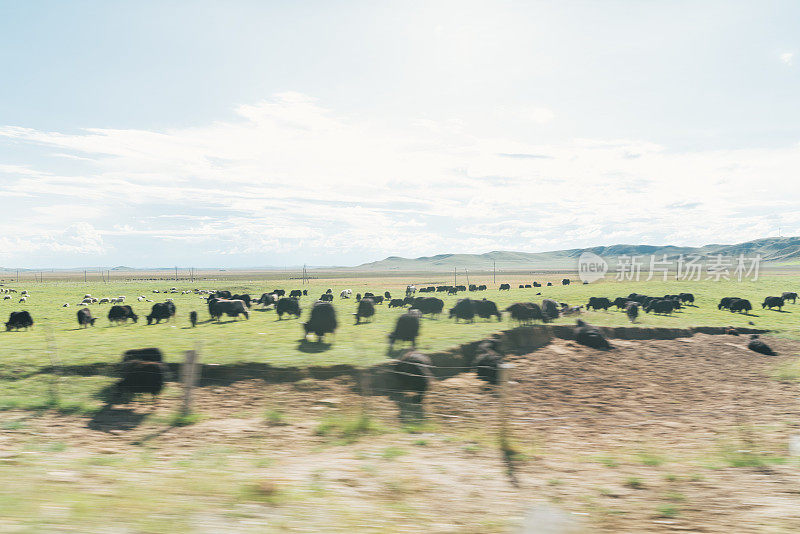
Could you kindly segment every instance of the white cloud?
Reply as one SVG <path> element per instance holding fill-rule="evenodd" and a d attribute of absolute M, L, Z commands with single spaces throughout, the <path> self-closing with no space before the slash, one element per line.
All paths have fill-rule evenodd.
<path fill-rule="evenodd" d="M 790 66 L 793 65 L 794 56 L 794 52 L 785 52 L 780 54 L 780 60 L 785 64 Z"/>
<path fill-rule="evenodd" d="M 478 252 L 496 249 L 541 250 L 649 239 L 687 245 L 758 238 L 779 219 L 786 228 L 800 222 L 793 219 L 784 199 L 793 197 L 793 169 L 800 167 L 800 147 L 678 153 L 652 143 L 635 140 L 579 139 L 556 145 L 534 145 L 519 139 L 489 137 L 463 123 L 413 119 L 398 127 L 341 115 L 302 94 L 284 93 L 259 103 L 237 107 L 235 120 L 166 131 L 91 129 L 74 135 L 15 127 L 0 127 L 0 136 L 38 148 L 48 155 L 58 154 L 55 162 L 1 167 L 0 196 L 15 195 L 29 204 L 11 207 L 5 227 L 6 246 L 19 250 L 50 246 L 57 252 L 100 255 L 117 243 L 116 252 L 129 248 L 124 242 L 169 243 L 157 251 L 167 254 L 181 246 L 201 259 L 211 254 L 302 257 L 311 253 L 332 258 L 348 253 L 366 260 L 389 255 L 425 255 L 446 252 Z M 555 114 L 544 108 L 531 108 L 525 117 L 535 122 L 552 120 Z M 67 155 L 71 169 L 82 168 L 78 175 L 67 175 L 56 165 Z M 22 252 L 7 257 L 25 260 Z"/>

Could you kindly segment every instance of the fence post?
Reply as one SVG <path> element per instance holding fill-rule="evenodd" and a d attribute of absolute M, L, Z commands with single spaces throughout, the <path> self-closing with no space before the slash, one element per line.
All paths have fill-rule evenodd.
<path fill-rule="evenodd" d="M 509 436 L 507 417 L 507 392 L 511 369 L 513 369 L 513 364 L 503 363 L 498 365 L 497 383 L 499 400 L 498 413 L 499 424 L 498 433 L 498 439 L 500 451 L 502 455 L 510 482 L 515 486 L 519 486 L 519 482 L 516 476 L 513 460 L 517 451 Z"/>
<path fill-rule="evenodd" d="M 180 370 L 180 377 L 183 389 L 183 401 L 181 411 L 181 415 L 185 416 L 189 414 L 191 410 L 192 400 L 192 391 L 196 383 L 197 375 L 198 350 L 189 350 L 185 352 L 185 358 Z"/>

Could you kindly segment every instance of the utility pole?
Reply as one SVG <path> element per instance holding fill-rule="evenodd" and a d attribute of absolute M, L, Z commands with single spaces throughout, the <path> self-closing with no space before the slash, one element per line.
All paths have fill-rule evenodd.
<path fill-rule="evenodd" d="M 179 267 L 175 266 L 175 279 L 177 282 L 178 278 L 178 268 Z"/>
<path fill-rule="evenodd" d="M 465 268 L 466 281 L 467 285 L 468 287 L 469 285 L 469 283 L 468 270 Z"/>
<path fill-rule="evenodd" d="M 493 260 L 493 284 L 496 284 L 496 261 Z"/>
<path fill-rule="evenodd" d="M 457 284 L 457 268 L 454 267 L 454 288 Z"/>
<path fill-rule="evenodd" d="M 16 282 L 19 282 L 19 269 L 16 269 Z"/>
<path fill-rule="evenodd" d="M 88 282 L 87 281 L 87 273 L 85 269 L 84 271 L 84 283 Z"/>

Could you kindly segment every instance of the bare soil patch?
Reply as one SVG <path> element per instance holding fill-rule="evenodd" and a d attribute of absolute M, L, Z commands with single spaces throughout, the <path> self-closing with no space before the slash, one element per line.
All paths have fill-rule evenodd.
<path fill-rule="evenodd" d="M 384 396 L 360 397 L 350 376 L 275 384 L 252 378 L 200 387 L 196 394 L 197 423 L 180 427 L 167 424 L 178 407 L 180 390 L 171 387 L 155 404 L 144 398 L 128 404 L 111 406 L 91 417 L 5 412 L 0 437 L 4 479 L 23 478 L 40 514 L 64 492 L 92 493 L 99 487 L 147 487 L 147 477 L 156 476 L 175 489 L 163 499 L 184 498 L 198 504 L 175 511 L 190 531 L 508 532 L 552 516 L 564 531 L 591 532 L 800 532 L 800 468 L 788 451 L 789 437 L 800 431 L 799 383 L 774 379 L 770 370 L 800 352 L 800 343 L 780 338 L 763 337 L 780 355 L 769 358 L 746 350 L 747 337 L 698 335 L 674 340 L 615 340 L 612 351 L 597 351 L 560 339 L 527 355 L 507 357 L 515 365 L 507 397 L 508 427 L 516 454 L 510 464 L 517 484 L 512 483 L 497 445 L 499 397 L 469 372 L 436 383 L 424 402 L 425 421 L 403 430 L 398 420 L 399 406 Z M 125 524 L 129 507 L 137 514 L 165 514 L 166 503 L 156 499 L 134 505 L 121 500 L 117 516 L 106 517 L 108 525 L 88 526 L 73 512 L 38 523 L 18 509 L 4 510 L 2 530 L 77 528 L 89 533 Z M 366 433 L 350 435 L 340 427 L 364 412 L 378 423 Z M 147 452 L 147 460 L 131 466 L 97 465 L 86 460 L 102 456 L 127 458 Z M 197 482 L 181 485 L 196 475 L 219 478 L 218 485 L 205 490 Z M 133 528 L 127 531 L 158 531 L 158 526 Z"/>

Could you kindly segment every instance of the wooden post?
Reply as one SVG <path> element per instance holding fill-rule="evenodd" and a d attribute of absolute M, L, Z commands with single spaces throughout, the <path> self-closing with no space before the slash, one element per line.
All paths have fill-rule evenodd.
<path fill-rule="evenodd" d="M 181 366 L 180 377 L 183 389 L 183 398 L 181 414 L 185 416 L 191 412 L 192 398 L 192 392 L 197 380 L 198 350 L 189 350 L 185 352 L 185 357 L 183 365 Z"/>

